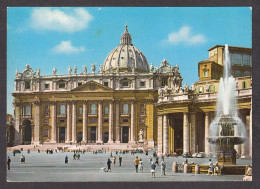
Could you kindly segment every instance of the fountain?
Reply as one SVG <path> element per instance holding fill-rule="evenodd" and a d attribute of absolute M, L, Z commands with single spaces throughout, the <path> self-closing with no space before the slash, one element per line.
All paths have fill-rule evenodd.
<path fill-rule="evenodd" d="M 236 97 L 236 88 L 235 79 L 230 73 L 231 67 L 229 54 L 228 45 L 225 45 L 224 70 L 223 78 L 220 79 L 217 104 L 216 109 L 216 117 L 212 122 L 210 126 L 210 134 L 207 139 L 210 144 L 215 144 L 217 147 L 217 156 L 219 164 L 236 164 L 236 150 L 234 149 L 234 145 L 238 145 L 243 143 L 247 140 L 245 127 L 242 121 L 238 115 Z"/>

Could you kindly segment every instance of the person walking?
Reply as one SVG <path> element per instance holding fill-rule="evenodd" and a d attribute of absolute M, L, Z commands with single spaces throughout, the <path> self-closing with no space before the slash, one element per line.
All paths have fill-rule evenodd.
<path fill-rule="evenodd" d="M 108 169 L 107 171 L 109 171 L 109 169 L 111 173 L 111 162 L 112 163 L 108 157 L 107 165 Z"/>
<path fill-rule="evenodd" d="M 66 154 L 65 160 L 65 164 L 69 163 L 68 162 L 68 156 Z"/>
<path fill-rule="evenodd" d="M 25 156 L 22 155 L 21 158 L 21 163 L 25 163 Z"/>
<path fill-rule="evenodd" d="M 164 159 L 162 159 L 161 164 L 161 175 L 163 176 L 167 175 L 165 173 L 166 165 L 164 161 Z"/>
<path fill-rule="evenodd" d="M 80 154 L 78 152 L 77 159 L 80 160 Z"/>
<path fill-rule="evenodd" d="M 115 167 L 116 161 L 116 156 L 114 156 L 113 159 L 113 164 Z"/>
<path fill-rule="evenodd" d="M 139 171 L 143 172 L 143 164 L 142 159 L 140 159 L 138 167 L 139 169 Z"/>
<path fill-rule="evenodd" d="M 134 162 L 136 170 L 136 172 L 138 172 L 138 168 L 139 162 L 138 156 L 136 156 L 136 158 Z"/>
<path fill-rule="evenodd" d="M 119 165 L 121 166 L 122 161 L 122 157 L 120 155 L 119 157 Z"/>
<path fill-rule="evenodd" d="M 149 160 L 149 164 L 153 163 L 152 162 L 152 157 L 150 155 Z"/>
<path fill-rule="evenodd" d="M 152 162 L 151 167 L 152 178 L 155 178 L 155 170 L 156 166 L 154 162 Z"/>
<path fill-rule="evenodd" d="M 11 160 L 9 156 L 8 155 L 7 164 L 8 170 L 10 170 L 10 166 Z"/>
<path fill-rule="evenodd" d="M 74 151 L 73 160 L 76 160 L 76 153 Z"/>
<path fill-rule="evenodd" d="M 214 166 L 213 163 L 211 159 L 209 159 L 209 165 L 208 174 L 207 174 L 208 176 L 211 172 L 212 177 L 214 173 L 213 174 L 214 170 Z"/>

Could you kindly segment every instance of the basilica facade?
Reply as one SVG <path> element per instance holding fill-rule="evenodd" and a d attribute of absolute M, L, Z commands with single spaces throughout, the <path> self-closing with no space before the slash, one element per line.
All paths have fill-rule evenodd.
<path fill-rule="evenodd" d="M 125 143 L 132 145 L 141 144 L 149 148 L 158 148 L 158 152 L 164 154 L 176 152 L 181 153 L 203 151 L 208 153 L 212 150 L 206 140 L 209 131 L 209 127 L 214 115 L 219 78 L 221 77 L 223 65 L 223 46 L 218 45 L 209 50 L 209 60 L 199 61 L 199 75 L 200 81 L 196 82 L 190 87 L 186 84 L 182 85 L 182 79 L 178 65 L 172 66 L 165 58 L 157 68 L 149 64 L 141 51 L 133 45 L 131 36 L 126 26 L 120 40 L 120 44 L 109 53 L 103 63 L 98 69 L 95 63 L 91 64 L 90 72 L 85 65 L 82 71 L 78 73 L 77 67 L 69 67 L 67 75 L 58 75 L 56 68 L 53 68 L 53 74 L 48 76 L 42 76 L 39 68 L 35 71 L 27 64 L 22 72 L 16 71 L 14 98 L 15 116 L 15 144 L 65 143 L 70 144 L 81 142 L 81 144 L 107 144 L 111 145 Z M 247 126 L 249 139 L 252 129 L 251 98 L 252 94 L 251 79 L 251 49 L 238 47 L 232 47 L 235 55 L 240 54 L 242 58 L 238 65 L 236 58 L 233 66 L 237 82 L 237 89 L 238 107 Z M 240 153 L 251 153 L 243 146 L 239 146 Z"/>

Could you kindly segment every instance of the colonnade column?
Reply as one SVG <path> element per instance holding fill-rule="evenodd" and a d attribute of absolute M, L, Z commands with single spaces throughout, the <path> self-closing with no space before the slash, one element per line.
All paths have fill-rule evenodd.
<path fill-rule="evenodd" d="M 77 142 L 76 137 L 76 107 L 77 103 L 76 101 L 72 101 L 72 143 L 76 143 Z"/>
<path fill-rule="evenodd" d="M 169 136 L 168 129 L 168 115 L 166 114 L 167 115 L 163 115 L 163 154 L 167 154 L 168 152 L 168 134 Z"/>
<path fill-rule="evenodd" d="M 250 111 L 250 115 L 249 130 L 249 155 L 251 159 L 252 157 L 252 105 Z"/>
<path fill-rule="evenodd" d="M 245 143 L 241 144 L 241 156 L 243 154 L 248 155 L 249 151 L 248 152 L 247 148 L 249 145 L 248 139 L 247 141 L 246 139 Z M 242 114 L 243 116 L 242 120 L 243 120 L 245 128 L 246 133 L 247 133 L 247 129 L 249 126 L 249 121 L 248 123 L 249 119 L 248 121 L 247 116 L 246 114 Z"/>
<path fill-rule="evenodd" d="M 191 135 L 191 139 L 190 143 L 191 142 L 190 146 L 191 148 L 190 150 L 192 154 L 196 152 L 196 114 L 195 112 L 191 112 L 191 132 L 190 137 Z"/>
<path fill-rule="evenodd" d="M 98 139 L 97 143 L 102 143 L 103 141 L 103 108 L 101 99 L 98 103 Z"/>
<path fill-rule="evenodd" d="M 120 143 L 120 102 L 118 99 L 116 102 L 116 129 L 115 127 L 116 135 L 116 141 L 114 142 L 119 143 Z"/>
<path fill-rule="evenodd" d="M 83 136 L 82 141 L 83 143 L 87 143 L 87 126 L 88 122 L 87 111 L 88 113 L 87 108 L 87 103 L 86 99 L 83 103 Z"/>
<path fill-rule="evenodd" d="M 21 119 L 20 120 L 21 114 L 21 103 L 19 102 L 14 102 L 15 110 L 15 126 L 14 137 L 15 135 L 14 141 L 14 145 L 17 145 L 22 143 L 22 139 L 20 131 Z"/>
<path fill-rule="evenodd" d="M 136 122 L 135 117 L 135 102 L 133 99 L 131 102 L 131 131 L 130 129 L 131 133 L 131 138 L 130 142 L 133 143 L 135 143 L 135 120 Z"/>
<path fill-rule="evenodd" d="M 34 140 L 33 144 L 38 144 L 40 143 L 39 138 L 40 140 L 40 102 L 38 101 L 34 101 L 34 138 L 33 142 Z"/>
<path fill-rule="evenodd" d="M 189 129 L 189 125 L 188 112 L 183 112 L 183 150 L 184 154 L 186 152 L 190 152 L 189 145 L 190 147 L 189 140 L 190 140 L 189 137 L 190 133 Z"/>
<path fill-rule="evenodd" d="M 56 139 L 56 101 L 51 101 L 51 105 L 52 117 L 52 137 L 51 141 L 52 143 L 56 143 L 57 142 Z"/>
<path fill-rule="evenodd" d="M 210 116 L 209 112 L 205 112 L 205 140 L 204 138 L 205 146 L 205 153 L 208 154 L 209 154 L 210 148 L 209 150 L 210 146 L 210 145 L 207 139 L 209 137 L 209 133 L 210 129 L 209 130 L 210 125 L 209 124 L 210 120 Z"/>
<path fill-rule="evenodd" d="M 109 101 L 109 138 L 108 143 L 112 143 L 114 142 L 113 139 L 113 100 Z"/>
<path fill-rule="evenodd" d="M 71 103 L 69 100 L 67 103 L 67 125 L 66 132 L 67 136 L 66 139 L 66 143 L 70 143 L 71 141 Z"/>

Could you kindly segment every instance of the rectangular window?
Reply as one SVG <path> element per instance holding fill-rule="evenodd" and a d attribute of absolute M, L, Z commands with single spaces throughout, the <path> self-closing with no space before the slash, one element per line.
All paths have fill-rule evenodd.
<path fill-rule="evenodd" d="M 26 107 L 25 105 L 25 115 L 31 115 L 31 108 L 28 104 Z"/>
<path fill-rule="evenodd" d="M 63 103 L 63 105 L 60 105 L 60 114 L 64 114 L 62 115 L 66 114 L 66 107 Z"/>
<path fill-rule="evenodd" d="M 104 123 L 108 123 L 110 121 L 108 119 L 104 119 Z"/>
<path fill-rule="evenodd" d="M 90 114 L 96 114 L 97 112 L 97 108 L 96 104 L 92 104 L 90 110 Z"/>
<path fill-rule="evenodd" d="M 123 122 L 126 123 L 128 122 L 128 119 L 123 119 Z"/>
<path fill-rule="evenodd" d="M 82 85 L 82 82 L 79 82 L 78 85 L 78 87 Z"/>
<path fill-rule="evenodd" d="M 61 119 L 63 120 L 60 120 L 60 123 L 65 123 L 65 120 Z"/>
<path fill-rule="evenodd" d="M 251 66 L 251 55 L 245 54 L 243 54 L 243 65 Z"/>
<path fill-rule="evenodd" d="M 82 119 L 78 119 L 78 123 L 82 123 L 83 120 Z"/>
<path fill-rule="evenodd" d="M 140 104 L 140 115 L 145 115 L 146 113 L 145 108 L 145 104 Z"/>
<path fill-rule="evenodd" d="M 50 113 L 48 104 L 47 106 L 46 104 L 44 107 L 44 111 L 45 117 L 49 117 Z"/>
<path fill-rule="evenodd" d="M 123 81 L 122 84 L 123 87 L 128 87 L 128 82 L 127 81 Z"/>
<path fill-rule="evenodd" d="M 43 129 L 42 137 L 49 137 L 49 130 L 47 129 Z"/>
<path fill-rule="evenodd" d="M 140 121 L 141 123 L 145 123 L 145 118 L 141 118 Z"/>
<path fill-rule="evenodd" d="M 162 78 L 162 84 L 161 82 L 162 87 L 167 86 L 168 86 L 168 78 L 164 78 L 163 80 Z"/>
<path fill-rule="evenodd" d="M 203 86 L 199 87 L 199 93 L 203 93 L 204 92 L 204 88 L 202 87 Z"/>
<path fill-rule="evenodd" d="M 242 54 L 234 53 L 232 55 L 232 65 L 242 65 Z"/>
<path fill-rule="evenodd" d="M 105 106 L 104 110 L 104 114 L 107 115 L 109 114 L 109 107 L 107 106 Z"/>
<path fill-rule="evenodd" d="M 124 104 L 123 107 L 123 114 L 129 114 L 129 105 L 128 104 Z"/>
<path fill-rule="evenodd" d="M 104 86 L 108 87 L 108 82 L 104 82 Z"/>
<path fill-rule="evenodd" d="M 45 89 L 49 89 L 49 84 L 45 84 L 44 87 L 45 85 Z"/>
<path fill-rule="evenodd" d="M 30 89 L 30 81 L 26 81 L 25 84 L 25 89 Z"/>
<path fill-rule="evenodd" d="M 59 88 L 65 88 L 65 83 L 59 83 Z"/>
<path fill-rule="evenodd" d="M 83 107 L 79 107 L 78 111 L 79 115 L 82 115 L 83 113 Z"/>
<path fill-rule="evenodd" d="M 247 88 L 247 82 L 245 81 L 242 82 L 242 87 L 243 89 Z"/>
<path fill-rule="evenodd" d="M 145 87 L 145 82 L 143 81 L 141 82 L 140 83 L 140 87 Z"/>
<path fill-rule="evenodd" d="M 208 77 L 208 70 L 204 70 L 204 77 Z"/>

